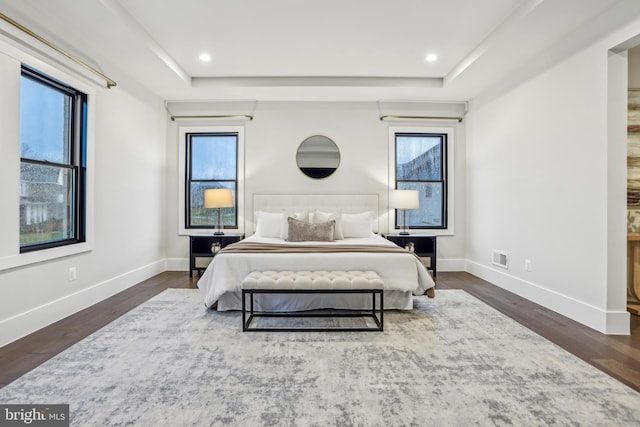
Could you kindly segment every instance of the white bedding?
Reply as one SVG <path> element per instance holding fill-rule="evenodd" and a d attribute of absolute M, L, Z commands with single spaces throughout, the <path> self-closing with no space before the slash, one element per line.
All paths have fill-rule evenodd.
<path fill-rule="evenodd" d="M 385 308 L 410 309 L 411 295 L 422 295 L 426 290 L 435 286 L 431 276 L 418 258 L 409 253 L 380 253 L 342 252 L 340 253 L 223 253 L 216 255 L 197 284 L 208 308 L 217 302 L 217 310 L 235 310 L 241 308 L 240 290 L 243 279 L 252 271 L 274 270 L 278 271 L 323 270 L 372 270 L 377 272 L 384 282 L 385 294 Z M 352 308 L 361 304 L 362 295 L 335 296 L 321 294 L 297 301 L 298 296 L 288 295 L 276 301 L 274 294 L 271 298 L 269 310 L 285 311 L 318 308 Z M 394 247 L 394 243 L 376 235 L 368 238 L 349 238 L 332 242 L 312 242 L 313 244 L 334 245 L 370 244 Z M 311 242 L 287 242 L 281 239 L 251 236 L 245 241 L 297 245 L 307 245 Z M 258 309 L 268 309 L 262 306 L 257 301 Z"/>

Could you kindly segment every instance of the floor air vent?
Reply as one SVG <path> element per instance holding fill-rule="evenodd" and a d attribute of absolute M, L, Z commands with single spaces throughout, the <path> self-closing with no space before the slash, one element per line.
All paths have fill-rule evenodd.
<path fill-rule="evenodd" d="M 493 249 L 493 253 L 492 260 L 493 260 L 493 264 L 503 268 L 508 269 L 508 255 L 506 252 Z"/>

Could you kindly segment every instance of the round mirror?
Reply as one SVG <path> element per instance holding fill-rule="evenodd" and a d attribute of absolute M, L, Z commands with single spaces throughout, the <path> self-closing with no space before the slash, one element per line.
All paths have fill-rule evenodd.
<path fill-rule="evenodd" d="M 296 159 L 297 165 L 304 174 L 312 178 L 325 178 L 331 175 L 337 168 L 340 162 L 340 153 L 338 147 L 332 140 L 325 136 L 319 135 L 315 135 L 304 140 L 297 149 Z"/>

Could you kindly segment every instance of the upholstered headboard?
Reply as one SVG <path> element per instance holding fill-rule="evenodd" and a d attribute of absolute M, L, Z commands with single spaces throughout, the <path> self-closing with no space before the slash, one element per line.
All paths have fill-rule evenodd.
<path fill-rule="evenodd" d="M 315 209 L 325 212 L 359 213 L 366 211 L 373 211 L 375 220 L 374 223 L 374 232 L 378 232 L 379 226 L 378 194 L 253 194 L 253 211 L 280 212 L 284 211 L 291 212 L 296 212 L 306 210 L 311 212 Z M 251 215 L 252 225 L 250 229 L 255 231 L 255 216 Z"/>

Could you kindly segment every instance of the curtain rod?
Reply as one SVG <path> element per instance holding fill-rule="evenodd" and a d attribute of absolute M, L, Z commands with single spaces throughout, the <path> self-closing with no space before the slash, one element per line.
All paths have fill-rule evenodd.
<path fill-rule="evenodd" d="M 422 120 L 454 120 L 462 123 L 463 117 L 439 116 L 418 116 L 396 115 L 381 115 L 380 120 L 382 121 L 390 119 L 390 120 L 397 119 Z"/>
<path fill-rule="evenodd" d="M 116 86 L 116 82 L 111 79 L 85 62 L 60 48 L 12 19 L 0 12 L 0 18 L 18 29 L 36 39 L 84 68 L 89 71 L 97 75 L 106 81 L 106 86 L 109 90 L 112 86 Z"/>
<path fill-rule="evenodd" d="M 171 121 L 175 121 L 177 119 L 232 119 L 236 118 L 238 119 L 243 118 L 249 120 L 253 120 L 253 115 L 183 115 L 185 116 L 176 115 L 170 116 Z"/>

